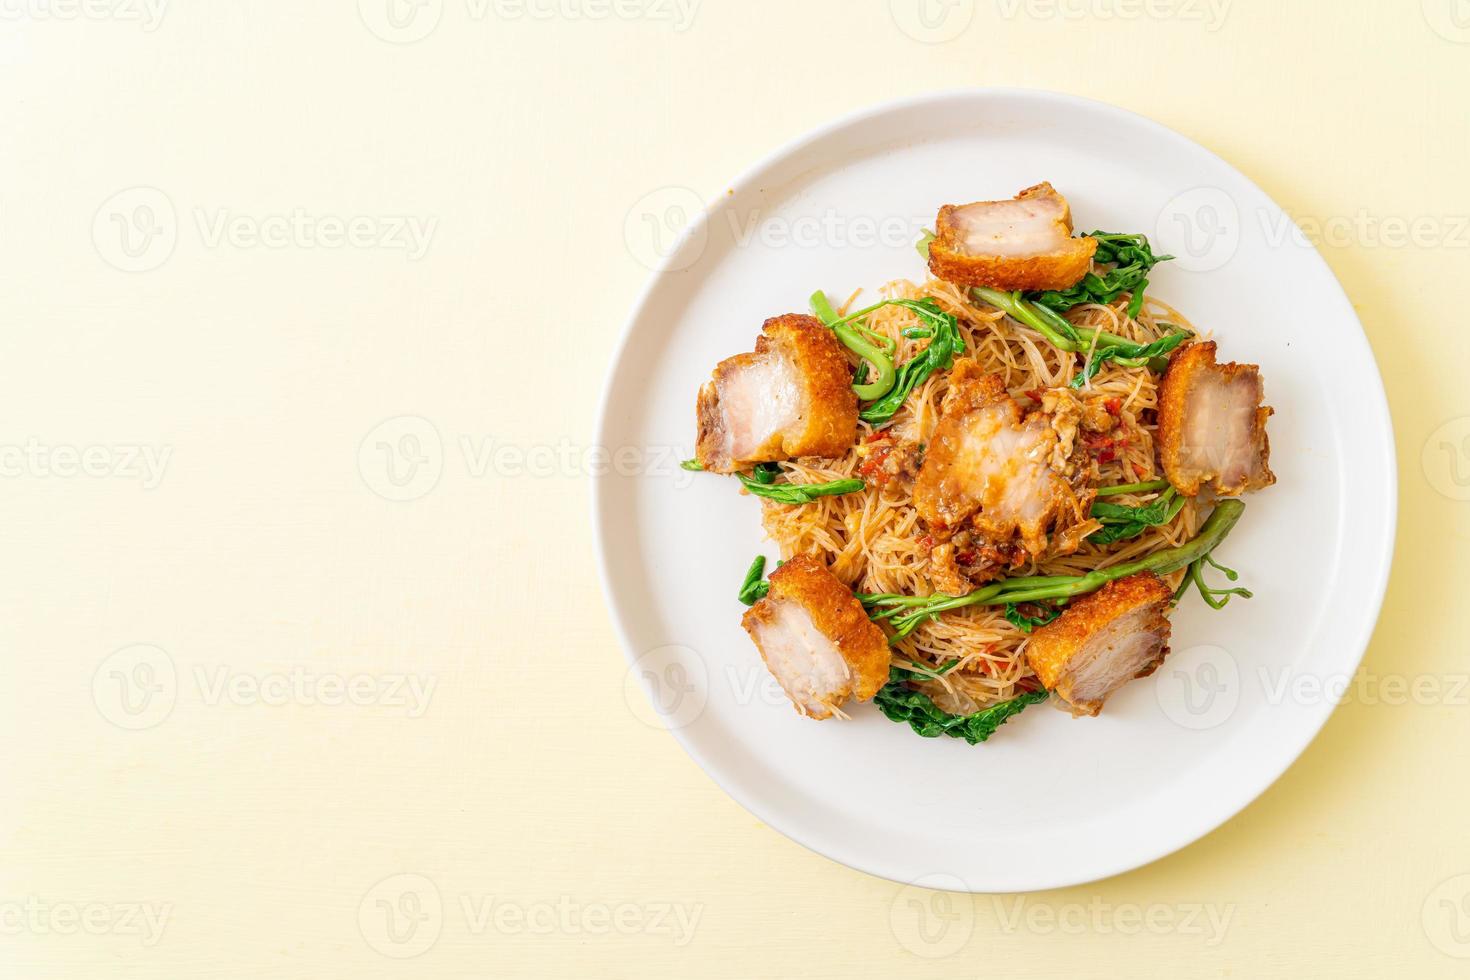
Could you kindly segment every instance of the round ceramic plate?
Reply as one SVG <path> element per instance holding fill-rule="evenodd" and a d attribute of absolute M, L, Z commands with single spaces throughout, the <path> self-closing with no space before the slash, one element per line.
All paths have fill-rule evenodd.
<path fill-rule="evenodd" d="M 929 96 L 880 107 L 839 121 L 768 157 L 697 213 L 668 248 L 627 326 L 606 387 L 597 440 L 613 462 L 596 487 L 595 522 L 604 587 L 628 658 L 630 706 L 665 727 L 727 792 L 770 826 L 837 862 L 897 881 L 988 893 L 1061 887 L 1117 874 L 1164 856 L 1221 825 L 1277 779 L 1320 729 L 1363 656 L 1385 589 L 1395 526 L 1395 455 L 1381 379 L 1354 311 L 1327 266 L 1281 209 L 1248 179 L 1212 153 L 1155 122 L 1104 104 L 1038 91 L 980 90 Z M 1097 719 L 1076 719 L 1045 706 L 1024 711 L 983 745 L 920 737 L 866 705 L 850 705 L 851 722 L 799 718 L 775 686 L 739 624 L 738 583 L 755 553 L 776 554 L 760 527 L 760 505 L 727 478 L 683 472 L 670 462 L 693 454 L 695 392 L 720 359 L 750 349 L 765 317 L 806 309 L 808 295 L 819 288 L 836 297 L 927 274 L 912 244 L 942 204 L 1004 198 L 1046 179 L 1069 198 L 1078 228 L 1150 233 L 1157 250 L 1177 257 L 1155 269 L 1150 290 L 1216 336 L 1222 359 L 1259 363 L 1266 382 L 1275 487 L 1249 496 L 1243 520 L 1218 552 L 1256 596 L 1213 612 L 1194 595 L 1173 616 L 1173 653 L 1154 676 L 1125 685 Z M 689 191 L 671 188 L 644 201 L 628 221 L 630 247 L 654 248 Z"/>

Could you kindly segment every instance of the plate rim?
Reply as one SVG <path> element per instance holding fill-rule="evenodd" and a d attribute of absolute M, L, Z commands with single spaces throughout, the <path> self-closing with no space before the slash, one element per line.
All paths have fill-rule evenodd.
<path fill-rule="evenodd" d="M 1135 111 L 1100 100 L 1052 90 L 1009 86 L 975 86 L 940 89 L 872 104 L 846 112 L 779 145 L 743 169 L 728 187 L 749 187 L 753 177 L 807 147 L 848 128 L 892 113 L 919 110 L 946 102 L 1000 98 L 1029 99 L 1122 118 L 1209 157 L 1270 202 L 1297 229 L 1296 220 L 1246 174 L 1211 149 L 1164 124 Z M 1361 345 L 1372 371 L 1371 385 L 1361 393 L 1386 442 L 1381 495 L 1386 516 L 1376 548 L 1371 594 L 1355 634 L 1351 671 L 1355 676 L 1376 631 L 1391 576 L 1398 521 L 1398 473 L 1397 440 L 1381 369 L 1351 298 L 1315 243 L 1310 258 L 1318 262 L 1357 328 L 1352 341 Z M 1230 800 L 1208 827 L 1173 838 L 1145 854 L 1107 863 L 1107 869 L 1081 877 L 1055 873 L 1023 888 L 980 888 L 951 875 L 963 888 L 949 887 L 949 882 L 922 882 L 923 887 L 972 894 L 1011 894 L 1075 886 L 1105 880 L 1158 862 L 1222 828 L 1278 781 L 1317 738 L 1338 706 L 1329 698 L 1304 708 L 1311 716 L 1303 737 L 1280 757 L 1279 765 L 1264 766 L 1239 800 Z M 594 445 L 608 445 L 613 392 L 635 328 L 663 280 L 697 231 L 702 229 L 723 195 L 705 201 L 699 215 L 682 229 L 675 242 L 646 277 L 621 328 L 605 372 L 594 420 Z M 765 803 L 735 790 L 681 727 L 665 727 L 691 760 L 730 798 L 770 828 L 816 854 L 854 870 L 906 886 L 920 883 L 873 862 L 837 853 L 770 812 Z M 626 619 L 614 595 L 612 567 L 605 534 L 609 505 L 605 474 L 592 478 L 591 519 L 600 590 L 628 669 L 635 666 L 638 655 Z"/>

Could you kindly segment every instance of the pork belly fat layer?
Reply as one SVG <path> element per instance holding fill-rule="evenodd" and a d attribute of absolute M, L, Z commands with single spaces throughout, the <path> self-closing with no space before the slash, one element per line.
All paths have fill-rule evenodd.
<path fill-rule="evenodd" d="M 1165 614 L 1173 593 L 1158 576 L 1147 571 L 1120 579 L 1075 602 L 1057 620 L 1037 630 L 1027 646 L 1026 659 L 1043 684 L 1067 705 L 1074 716 L 1097 716 L 1109 696 L 1131 679 L 1150 675 L 1167 655 L 1170 626 Z"/>
<path fill-rule="evenodd" d="M 961 206 L 945 205 L 936 218 L 936 238 L 930 245 L 930 269 L 937 277 L 965 285 L 984 286 L 1004 290 L 1066 289 L 1078 282 L 1089 270 L 1098 242 L 1090 237 L 1073 238 L 1070 209 L 1066 200 L 1048 182 L 1026 189 L 1010 201 L 979 202 Z"/>
<path fill-rule="evenodd" d="M 870 621 L 858 600 L 820 561 L 810 556 L 796 556 L 771 575 L 769 594 L 745 613 L 742 623 L 761 653 L 764 662 L 800 714 L 817 719 L 829 718 L 851 696 L 863 701 L 872 698 L 888 679 L 889 647 L 883 631 Z"/>
<path fill-rule="evenodd" d="M 948 396 L 915 485 L 913 504 L 931 528 L 942 527 L 941 537 L 968 522 L 998 545 L 1017 533 L 1028 552 L 1037 557 L 1048 549 L 1047 530 L 1055 524 L 1068 525 L 1083 510 L 1073 489 L 1051 466 L 1061 442 L 1049 414 L 1037 411 L 1024 419 L 1018 402 L 1007 394 L 999 376 L 985 374 L 972 359 L 956 362 Z"/>
<path fill-rule="evenodd" d="M 845 453 L 856 439 L 858 403 L 851 386 L 851 371 L 841 347 L 832 332 L 813 317 L 793 314 L 767 320 L 753 353 L 740 354 L 722 361 L 699 393 L 697 408 L 698 432 L 696 455 L 706 470 L 728 473 L 757 463 L 783 460 L 805 455 L 834 457 Z"/>
<path fill-rule="evenodd" d="M 1217 363 L 1215 342 L 1189 344 L 1174 354 L 1161 386 L 1159 406 L 1159 454 L 1166 477 L 1181 493 L 1192 496 L 1207 487 L 1222 495 L 1232 496 L 1271 485 L 1276 481 L 1269 467 L 1269 443 L 1265 425 L 1274 410 L 1262 405 L 1265 387 L 1256 364 Z"/>

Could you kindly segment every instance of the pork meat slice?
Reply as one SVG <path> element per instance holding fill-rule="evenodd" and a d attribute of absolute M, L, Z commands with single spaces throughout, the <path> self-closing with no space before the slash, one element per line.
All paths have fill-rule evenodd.
<path fill-rule="evenodd" d="M 963 285 L 984 286 L 1000 290 L 1064 290 L 1076 284 L 1089 270 L 1098 242 L 1090 237 L 1073 237 L 1070 208 L 1065 198 L 1046 181 L 1020 192 L 1013 200 L 980 202 L 964 205 L 944 205 L 937 215 L 935 239 L 929 245 L 929 266 L 935 277 Z"/>
<path fill-rule="evenodd" d="M 697 408 L 698 430 L 696 457 L 707 471 L 730 473 L 757 463 L 807 456 L 835 457 L 846 453 L 856 439 L 859 403 L 851 385 L 852 373 L 841 346 L 831 331 L 812 316 L 791 314 L 766 320 L 753 353 L 740 354 L 722 361 L 699 392 Z"/>
<path fill-rule="evenodd" d="M 1105 584 L 1103 588 L 1072 603 L 1059 618 L 1035 631 L 1026 648 L 1026 660 L 1043 685 L 1064 701 L 1074 716 L 1097 716 L 1109 696 L 1130 680 L 1150 675 L 1167 656 L 1171 625 L 1165 615 L 1173 591 L 1153 572 L 1142 572 Z"/>
<path fill-rule="evenodd" d="M 1172 485 L 1183 495 L 1194 496 L 1207 486 L 1227 497 L 1272 485 L 1276 480 L 1269 467 L 1269 444 L 1265 425 L 1273 410 L 1263 405 L 1264 387 L 1257 364 L 1217 363 L 1215 342 L 1201 342 L 1181 347 L 1173 356 L 1160 388 L 1158 443 L 1162 469 Z"/>
<path fill-rule="evenodd" d="M 870 700 L 887 681 L 889 666 L 889 646 L 883 631 L 869 619 L 860 602 L 818 559 L 804 554 L 787 561 L 770 576 L 770 592 L 745 613 L 742 623 L 761 653 L 768 668 L 801 715 L 821 720 L 831 717 L 851 696 L 860 701 Z"/>

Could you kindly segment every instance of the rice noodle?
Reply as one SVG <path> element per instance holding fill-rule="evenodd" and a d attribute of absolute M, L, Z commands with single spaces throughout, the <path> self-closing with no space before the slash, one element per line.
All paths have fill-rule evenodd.
<path fill-rule="evenodd" d="M 763 501 L 765 530 L 779 545 L 783 559 L 804 553 L 821 557 L 842 581 L 859 592 L 928 595 L 935 591 L 928 575 L 928 548 L 919 542 L 924 533 L 907 480 L 893 479 L 881 488 L 872 480 L 863 492 L 817 498 L 811 505 L 791 506 Z M 1002 606 L 971 606 L 924 623 L 893 647 L 892 664 L 924 672 L 949 667 L 941 677 L 920 686 L 946 711 L 969 712 L 1039 686 L 1023 657 L 1028 636 L 1005 619 Z M 883 287 L 883 298 L 931 298 L 957 318 L 968 356 L 1002 378 L 1012 394 L 1066 385 L 1085 365 L 1088 352 L 1064 353 L 996 309 L 971 301 L 961 287 L 936 279 L 919 284 L 900 279 Z M 1109 360 L 1077 394 L 1084 404 L 1114 402 L 1118 435 L 1128 436 L 1114 460 L 1096 465 L 1098 487 L 1160 479 L 1154 449 L 1158 378 L 1145 367 L 1124 368 Z M 1187 501 L 1174 520 L 1132 539 L 1101 547 L 1086 543 L 1074 554 L 1031 563 L 1012 572 L 1018 575 L 1078 575 L 1182 543 L 1194 535 L 1202 517 L 1193 501 Z M 1110 306 L 1091 304 L 1076 307 L 1065 316 L 1071 321 L 1147 344 L 1180 328 L 1196 332 L 1179 312 L 1149 295 L 1137 318 L 1128 316 L 1126 294 Z M 901 442 L 927 444 L 937 425 L 948 382 L 947 372 L 929 376 L 885 427 Z M 822 482 L 855 476 L 871 449 L 866 444 L 875 427 L 860 422 L 857 442 L 847 455 L 837 460 L 805 458 L 781 464 L 786 478 L 795 483 Z M 897 342 L 895 363 L 903 363 L 922 350 L 929 340 L 903 338 L 901 330 L 918 324 L 918 317 L 900 307 L 884 307 L 871 314 L 867 326 Z M 1121 494 L 1109 502 L 1137 505 L 1143 499 Z M 855 308 L 856 294 L 843 309 Z"/>

